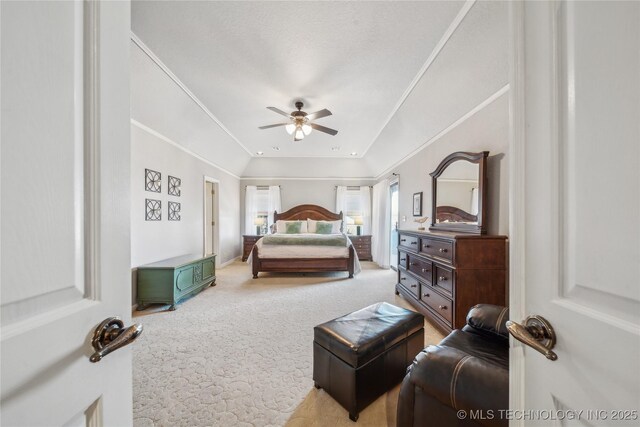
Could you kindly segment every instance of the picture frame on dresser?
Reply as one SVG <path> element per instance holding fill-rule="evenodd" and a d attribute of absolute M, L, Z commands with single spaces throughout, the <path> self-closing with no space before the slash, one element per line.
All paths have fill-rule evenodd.
<path fill-rule="evenodd" d="M 413 194 L 413 216 L 416 217 L 422 216 L 422 198 L 423 192 L 418 192 Z"/>

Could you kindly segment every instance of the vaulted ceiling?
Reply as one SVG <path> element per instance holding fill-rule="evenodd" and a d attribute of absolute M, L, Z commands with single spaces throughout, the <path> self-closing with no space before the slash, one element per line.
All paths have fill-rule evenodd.
<path fill-rule="evenodd" d="M 273 167 L 264 172 L 296 163 L 304 171 L 304 165 L 352 165 L 358 176 L 375 176 L 417 148 L 507 84 L 506 45 L 506 5 L 496 2 L 329 2 L 317 1 L 275 2 L 134 1 L 132 7 L 132 29 L 137 46 L 145 51 L 146 55 L 133 55 L 132 118 L 161 132 L 167 121 L 167 105 L 154 99 L 163 84 L 169 92 L 167 75 L 171 77 L 175 97 L 181 89 L 205 112 L 201 120 L 222 130 L 225 137 L 202 136 L 199 144 L 195 141 L 196 129 L 176 137 L 204 157 L 216 156 L 215 145 L 219 139 L 224 152 L 233 153 L 234 159 L 224 163 L 233 170 L 245 169 L 240 175 L 252 175 L 247 169 L 261 161 Z M 290 113 L 299 99 L 308 113 L 327 107 L 334 115 L 320 119 L 316 123 L 339 130 L 336 137 L 314 131 L 302 141 L 295 143 L 282 127 L 259 131 L 258 126 L 282 122 L 284 118 L 265 108 L 272 105 Z M 150 76 L 152 67 L 163 66 L 165 82 L 155 81 Z M 335 163 L 323 157 L 344 159 Z M 215 148 L 210 150 L 202 144 L 212 144 Z M 200 126 L 195 122 L 189 122 L 190 127 Z"/>

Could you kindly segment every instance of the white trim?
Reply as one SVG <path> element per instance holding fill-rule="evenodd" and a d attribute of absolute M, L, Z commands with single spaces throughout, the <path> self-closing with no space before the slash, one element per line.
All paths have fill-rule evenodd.
<path fill-rule="evenodd" d="M 215 223 L 212 237 L 214 242 L 213 253 L 217 255 L 220 250 L 219 223 L 220 214 L 219 207 L 220 180 L 204 175 L 203 178 L 203 254 L 207 256 L 206 228 L 210 225 L 208 225 L 206 208 L 207 210 L 207 181 L 213 184 L 215 199 L 214 213 L 212 219 Z"/>
<path fill-rule="evenodd" d="M 237 256 L 233 258 L 218 266 L 216 267 L 219 269 L 225 268 L 226 267 L 238 260 L 241 259 L 241 256 Z"/>
<path fill-rule="evenodd" d="M 450 125 L 428 140 L 422 145 L 393 164 L 375 177 L 376 180 L 380 179 L 388 174 L 393 170 L 438 140 L 463 123 L 468 119 L 489 105 L 509 91 L 510 85 L 507 84 L 468 112 L 455 121 Z"/>
<path fill-rule="evenodd" d="M 237 179 L 241 178 L 237 175 L 236 175 L 228 170 L 221 167 L 213 163 L 207 159 L 199 155 L 188 149 L 183 146 L 151 128 L 139 122 L 134 119 L 130 119 L 131 124 L 162 140 L 191 155 L 204 162 Z"/>
<path fill-rule="evenodd" d="M 520 2 L 509 2 L 510 75 L 509 114 L 510 118 L 509 133 L 509 252 L 509 298 L 510 318 L 519 321 L 526 317 L 525 299 L 525 228 L 526 223 L 525 186 L 525 91 L 524 4 Z M 520 410 L 525 409 L 525 373 L 524 346 L 510 337 L 509 388 L 509 409 Z M 524 426 L 524 420 L 510 420 L 510 427 Z"/>
<path fill-rule="evenodd" d="M 359 157 L 364 157 L 369 150 L 373 145 L 414 89 L 417 84 L 437 57 L 456 30 L 474 4 L 476 0 L 467 0 L 450 25 L 432 52 L 400 98 L 381 128 L 368 146 Z"/>
<path fill-rule="evenodd" d="M 239 179 L 244 180 L 308 180 L 331 181 L 373 181 L 377 178 L 373 177 L 316 177 L 250 177 L 244 176 Z"/>
<path fill-rule="evenodd" d="M 150 49 L 132 30 L 130 38 L 164 73 L 198 105 L 202 110 L 208 116 L 226 133 L 236 142 L 252 157 L 254 157 L 253 153 L 232 134 L 222 123 L 195 95 Z"/>

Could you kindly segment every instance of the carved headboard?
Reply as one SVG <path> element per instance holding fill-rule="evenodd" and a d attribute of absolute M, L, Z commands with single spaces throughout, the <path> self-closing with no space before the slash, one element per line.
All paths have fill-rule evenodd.
<path fill-rule="evenodd" d="M 343 213 L 336 214 L 320 206 L 311 204 L 305 204 L 296 206 L 282 213 L 274 212 L 274 221 L 283 220 L 305 220 L 309 219 L 330 221 L 343 219 Z"/>
<path fill-rule="evenodd" d="M 454 222 L 477 222 L 477 215 L 472 215 L 461 209 L 451 206 L 437 206 L 436 211 L 437 216 L 437 220 L 441 222 L 445 221 Z"/>

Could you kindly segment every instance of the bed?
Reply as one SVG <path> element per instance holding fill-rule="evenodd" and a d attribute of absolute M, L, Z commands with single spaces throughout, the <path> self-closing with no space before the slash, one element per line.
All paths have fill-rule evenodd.
<path fill-rule="evenodd" d="M 267 251 L 266 245 L 262 245 L 264 238 L 258 241 L 254 247 L 249 258 L 252 268 L 253 278 L 257 278 L 260 272 L 328 272 L 343 271 L 348 272 L 348 277 L 352 278 L 357 271 L 359 265 L 356 253 L 351 243 L 347 238 L 347 245 L 339 250 L 333 248 L 313 246 L 295 246 L 288 248 L 271 248 Z M 300 205 L 281 213 L 274 212 L 274 222 L 280 220 L 300 220 L 305 221 L 309 219 L 320 221 L 328 221 L 343 220 L 343 213 L 336 214 L 320 206 L 310 204 Z"/>

